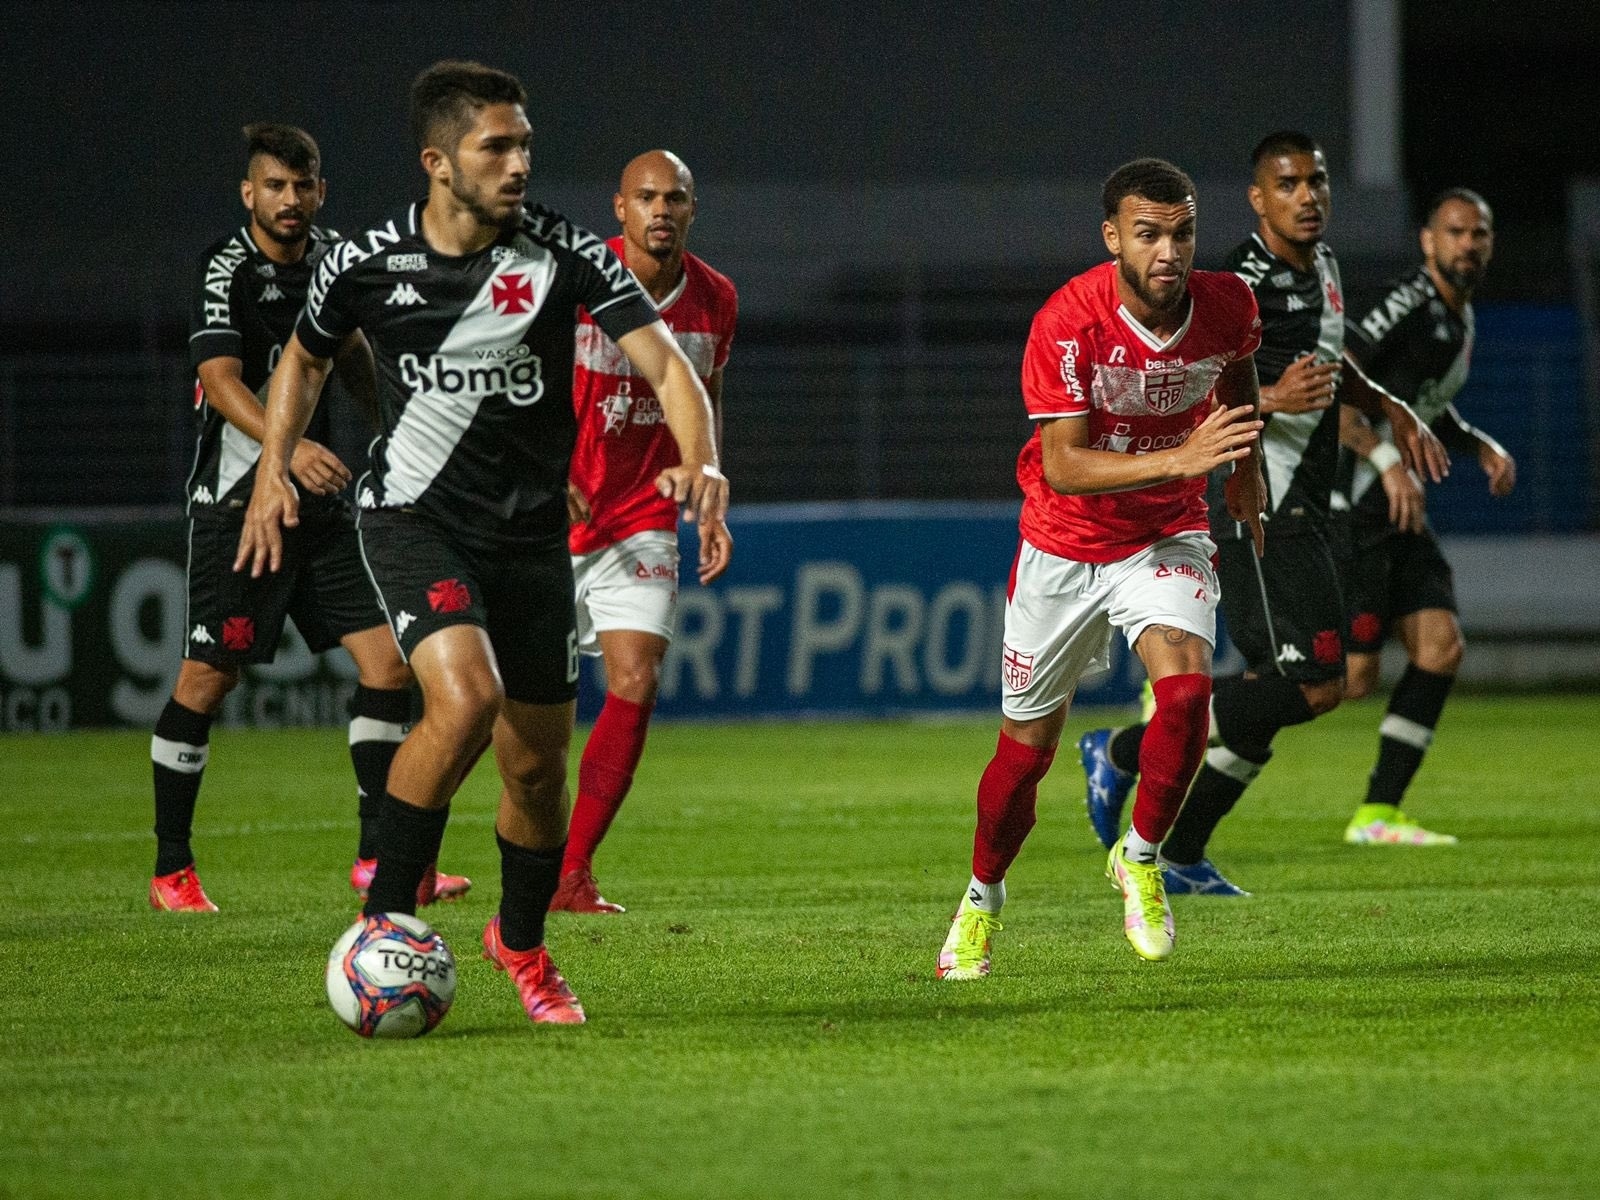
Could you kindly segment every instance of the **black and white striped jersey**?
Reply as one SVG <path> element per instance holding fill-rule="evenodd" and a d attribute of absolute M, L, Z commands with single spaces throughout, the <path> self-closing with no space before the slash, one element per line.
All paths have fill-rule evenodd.
<path fill-rule="evenodd" d="M 276 264 L 263 253 L 245 226 L 212 244 L 203 255 L 191 307 L 190 362 L 195 369 L 208 360 L 224 356 L 240 359 L 243 385 L 259 395 L 296 325 L 316 264 L 338 237 L 336 233 L 312 226 L 305 256 L 296 264 Z M 261 445 L 229 422 L 208 404 L 197 379 L 193 397 L 199 426 L 195 458 L 186 489 L 189 511 L 207 509 L 241 510 L 248 504 Z M 305 436 L 326 444 L 330 436 L 326 401 L 319 405 Z M 336 497 L 322 498 L 306 492 L 301 499 L 312 508 L 343 502 Z"/>
<path fill-rule="evenodd" d="M 519 224 L 477 254 L 453 258 L 432 250 L 421 232 L 421 206 L 415 203 L 399 216 L 337 245 L 322 259 L 296 333 L 311 354 L 328 357 L 352 330 L 362 329 L 375 352 L 384 433 L 373 449 L 371 470 L 357 485 L 357 503 L 366 508 L 403 507 L 426 513 L 468 545 L 484 549 L 564 547 L 567 533 L 566 484 L 576 433 L 572 389 L 576 312 L 581 304 L 613 341 L 658 319 L 656 309 L 625 265 L 598 237 L 542 206 L 527 208 Z"/>
<path fill-rule="evenodd" d="M 1256 233 L 1229 254 L 1227 265 L 1250 286 L 1256 297 L 1262 324 L 1262 343 L 1254 356 L 1261 385 L 1273 385 L 1296 359 L 1311 353 L 1320 362 L 1339 362 L 1344 348 L 1344 301 L 1338 263 L 1333 253 L 1323 242 L 1316 245 L 1312 271 L 1301 271 L 1271 252 Z M 1268 494 L 1267 517 L 1273 536 L 1292 535 L 1305 524 L 1325 526 L 1338 463 L 1338 417 L 1336 405 L 1318 412 L 1266 414 L 1261 446 Z M 1217 472 L 1208 487 L 1213 537 L 1248 537 L 1248 528 L 1229 517 L 1223 497 L 1223 473 Z"/>
<path fill-rule="evenodd" d="M 1348 352 L 1374 382 L 1412 407 L 1423 422 L 1433 425 L 1467 381 L 1475 333 L 1474 312 L 1469 302 L 1458 315 L 1444 302 L 1425 266 L 1391 282 L 1385 295 L 1365 314 L 1347 325 Z M 1378 476 L 1368 462 L 1345 450 L 1341 466 L 1341 479 L 1361 525 L 1388 525 L 1388 501 L 1382 488 L 1373 486 Z M 1379 433 L 1387 437 L 1391 432 L 1387 421 L 1378 423 Z"/>

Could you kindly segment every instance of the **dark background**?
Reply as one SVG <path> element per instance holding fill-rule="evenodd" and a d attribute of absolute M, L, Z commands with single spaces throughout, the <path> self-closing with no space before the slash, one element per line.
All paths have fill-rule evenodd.
<path fill-rule="evenodd" d="M 1351 182 L 1350 5 L 1251 1 L 1225 6 L 1140 3 L 859 5 L 436 3 L 398 1 L 0 4 L 0 146 L 10 182 L 0 206 L 0 504 L 175 502 L 188 458 L 186 310 L 199 250 L 240 218 L 240 125 L 263 118 L 303 124 L 320 140 L 330 191 L 325 223 L 357 229 L 423 191 L 405 120 L 407 84 L 419 69 L 444 56 L 474 57 L 516 71 L 529 88 L 536 175 L 531 194 L 610 234 L 609 198 L 622 162 L 652 145 L 676 149 L 696 171 L 702 211 L 692 245 L 740 283 L 743 314 L 729 394 L 747 405 L 728 433 L 744 499 L 1013 494 L 1009 465 L 1024 429 L 1014 400 L 1015 358 L 1033 311 L 1059 282 L 1098 259 L 1098 182 L 1121 160 L 1156 153 L 1183 164 L 1201 185 L 1201 264 L 1214 264 L 1254 223 L 1243 201 L 1248 148 L 1269 128 L 1300 126 L 1323 141 L 1336 179 L 1332 238 L 1356 304 L 1416 257 L 1415 220 L 1428 195 L 1449 184 L 1475 186 L 1497 207 L 1499 250 L 1480 300 L 1569 303 L 1573 287 L 1565 229 L 1568 180 L 1600 169 L 1590 88 L 1600 31 L 1591 3 L 1413 0 L 1400 4 L 1403 177 L 1395 188 L 1358 188 Z"/>

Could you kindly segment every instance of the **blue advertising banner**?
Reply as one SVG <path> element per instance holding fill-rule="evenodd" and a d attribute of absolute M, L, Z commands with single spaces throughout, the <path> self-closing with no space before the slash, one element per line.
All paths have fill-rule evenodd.
<path fill-rule="evenodd" d="M 738 507 L 730 523 L 736 540 L 733 564 L 721 581 L 702 589 L 690 570 L 698 545 L 691 527 L 680 534 L 685 569 L 679 595 L 678 633 L 665 665 L 658 712 L 677 719 L 998 710 L 1003 622 L 1007 580 L 1018 542 L 1018 504 L 859 502 Z M 1108 704 L 1134 701 L 1144 673 L 1123 642 L 1114 638 L 1111 670 L 1082 684 L 1076 704 Z M 592 664 L 585 672 L 579 712 L 590 717 L 598 710 L 601 682 Z"/>

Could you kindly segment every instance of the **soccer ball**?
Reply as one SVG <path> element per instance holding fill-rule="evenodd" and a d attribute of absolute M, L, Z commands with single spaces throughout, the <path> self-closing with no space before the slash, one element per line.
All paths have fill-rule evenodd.
<path fill-rule="evenodd" d="M 457 979 L 453 955 L 441 937 L 419 918 L 399 912 L 363 917 L 345 931 L 330 950 L 326 973 L 326 991 L 333 1010 L 346 1025 L 363 1037 L 404 1038 L 421 1036 L 435 1027 L 448 1012 L 454 997 Z"/>

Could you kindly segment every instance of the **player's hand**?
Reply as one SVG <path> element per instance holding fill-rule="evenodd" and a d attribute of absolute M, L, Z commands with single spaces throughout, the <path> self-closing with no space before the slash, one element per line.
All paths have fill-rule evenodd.
<path fill-rule="evenodd" d="M 1229 408 L 1217 405 L 1179 447 L 1167 452 L 1179 478 L 1194 478 L 1207 475 L 1215 468 L 1248 457 L 1265 422 L 1254 418 L 1250 408 L 1242 406 Z"/>
<path fill-rule="evenodd" d="M 1257 459 L 1252 458 L 1239 464 L 1224 484 L 1224 497 L 1230 516 L 1249 527 L 1257 558 L 1264 556 L 1264 532 L 1262 516 L 1266 503 L 1266 488 Z"/>
<path fill-rule="evenodd" d="M 684 519 L 689 522 L 700 520 L 713 523 L 724 522 L 728 510 L 729 482 L 718 468 L 707 464 L 685 464 L 665 469 L 656 477 L 656 486 L 659 493 L 682 506 Z"/>
<path fill-rule="evenodd" d="M 709 523 L 703 520 L 698 524 L 699 540 L 698 578 L 702 586 L 709 584 L 721 576 L 730 564 L 733 547 L 733 540 L 725 522 Z"/>
<path fill-rule="evenodd" d="M 1386 396 L 1381 400 L 1384 412 L 1391 425 L 1394 444 L 1400 450 L 1404 464 L 1418 475 L 1439 483 L 1450 473 L 1448 452 L 1435 434 L 1417 416 L 1410 406 L 1394 398 Z"/>
<path fill-rule="evenodd" d="M 1503 497 L 1510 494 L 1516 483 L 1516 466 L 1514 458 L 1508 453 L 1486 445 L 1481 448 L 1479 455 L 1480 464 L 1487 475 L 1490 494 L 1496 497 Z"/>
<path fill-rule="evenodd" d="M 1389 508 L 1389 520 L 1394 527 L 1402 532 L 1420 533 L 1424 527 L 1425 496 L 1422 486 L 1413 473 L 1402 462 L 1397 462 L 1382 472 L 1379 478 L 1387 496 Z"/>
<path fill-rule="evenodd" d="M 1319 363 L 1313 354 L 1306 354 L 1293 361 L 1275 383 L 1261 389 L 1261 409 L 1264 414 L 1276 412 L 1291 414 L 1325 410 L 1333 404 L 1337 390 L 1340 367 L 1337 362 Z"/>
<path fill-rule="evenodd" d="M 315 495 L 332 495 L 343 489 L 351 480 L 352 473 L 331 450 L 312 440 L 303 438 L 296 444 L 291 457 L 290 470 L 294 478 Z"/>
<path fill-rule="evenodd" d="M 569 481 L 566 491 L 567 506 L 569 525 L 575 525 L 587 523 L 592 517 L 592 509 L 584 495 Z"/>
<path fill-rule="evenodd" d="M 281 567 L 283 555 L 283 529 L 298 525 L 298 493 L 286 472 L 263 473 L 259 468 L 250 502 L 246 512 L 238 550 L 233 568 L 237 572 L 248 568 L 252 578 L 259 578 L 265 569 L 276 573 Z"/>

